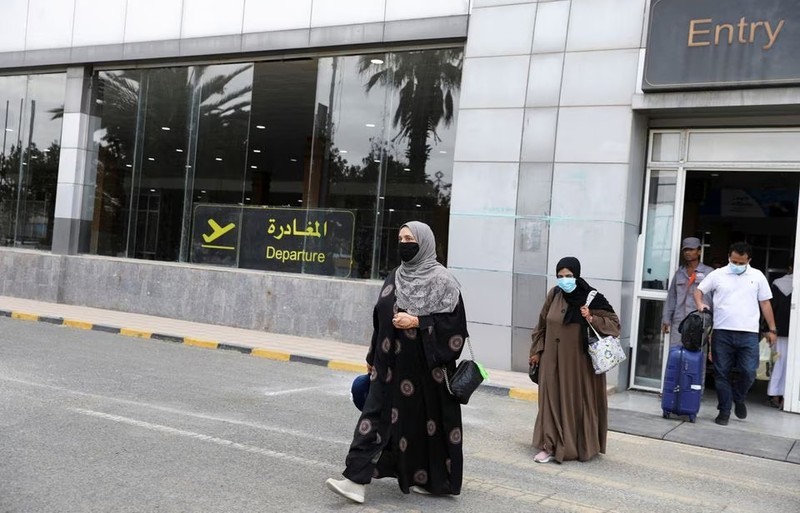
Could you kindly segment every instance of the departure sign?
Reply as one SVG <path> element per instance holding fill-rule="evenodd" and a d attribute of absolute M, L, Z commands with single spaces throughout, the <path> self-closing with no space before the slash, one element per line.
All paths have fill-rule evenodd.
<path fill-rule="evenodd" d="M 355 217 L 352 211 L 332 209 L 302 209 L 216 205 L 199 205 L 195 208 L 192 253 L 192 262 L 236 266 L 243 268 L 335 276 L 350 276 Z"/>

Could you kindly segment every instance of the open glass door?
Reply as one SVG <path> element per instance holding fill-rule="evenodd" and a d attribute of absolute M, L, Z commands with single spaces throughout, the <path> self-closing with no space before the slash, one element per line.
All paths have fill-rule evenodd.
<path fill-rule="evenodd" d="M 636 296 L 634 307 L 634 319 L 639 320 L 636 329 L 638 343 L 633 355 L 632 386 L 637 388 L 659 390 L 661 382 L 665 338 L 661 331 L 661 322 L 664 303 L 666 299 L 670 276 L 673 230 L 676 214 L 677 170 L 649 170 L 647 178 L 647 195 L 648 201 L 644 220 L 645 232 L 640 237 L 640 267 L 637 271 Z"/>
<path fill-rule="evenodd" d="M 635 341 L 632 357 L 631 387 L 648 390 L 660 390 L 665 350 L 664 342 L 665 338 L 661 331 L 661 317 L 669 286 L 670 272 L 675 266 L 674 243 L 676 226 L 680 226 L 681 198 L 678 192 L 682 190 L 679 162 L 681 142 L 681 132 L 651 132 L 645 188 L 646 205 L 643 215 L 643 231 L 639 239 L 637 261 L 641 263 L 636 270 L 633 312 Z"/>
<path fill-rule="evenodd" d="M 800 414 L 800 343 L 798 343 L 800 319 L 798 319 L 798 294 L 793 293 L 791 303 L 791 314 L 790 318 L 786 373 L 785 375 L 784 410 Z M 800 218 L 797 224 L 795 239 L 793 269 L 797 269 L 800 253 Z M 793 274 L 793 291 L 800 291 L 800 280 L 796 271 Z"/>

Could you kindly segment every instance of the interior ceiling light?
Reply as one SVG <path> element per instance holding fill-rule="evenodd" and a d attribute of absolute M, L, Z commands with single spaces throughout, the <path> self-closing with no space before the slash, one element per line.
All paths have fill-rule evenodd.
<path fill-rule="evenodd" d="M 250 169 L 257 169 L 257 167 L 258 166 L 254 165 L 249 166 L 252 168 Z"/>
<path fill-rule="evenodd" d="M 346 150 L 339 150 L 339 153 L 342 154 L 346 154 L 349 152 Z"/>
<path fill-rule="evenodd" d="M 221 161 L 224 160 L 220 157 L 216 157 L 215 160 L 217 161 Z"/>
<path fill-rule="evenodd" d="M 416 204 L 417 209 L 418 208 L 421 208 L 421 204 Z"/>
<path fill-rule="evenodd" d="M 154 161 L 156 160 L 152 157 L 148 157 L 148 160 L 150 161 Z"/>
<path fill-rule="evenodd" d="M 177 147 L 176 152 L 181 153 L 183 152 L 183 150 L 179 148 L 178 149 Z"/>
<path fill-rule="evenodd" d="M 5 131 L 8 132 L 13 132 L 14 130 L 10 128 L 5 128 Z"/>
<path fill-rule="evenodd" d="M 442 154 L 446 154 L 447 152 L 443 150 L 440 150 L 439 153 Z"/>
<path fill-rule="evenodd" d="M 296 162 L 299 161 L 295 158 L 291 158 L 290 161 L 292 162 Z"/>
<path fill-rule="evenodd" d="M 259 149 L 254 149 L 253 152 L 256 153 L 261 153 L 261 150 Z"/>
<path fill-rule="evenodd" d="M 410 171 L 410 168 L 407 167 L 402 170 L 406 171 Z"/>
<path fill-rule="evenodd" d="M 384 64 L 384 60 L 378 58 L 374 58 L 369 61 L 373 64 L 380 65 L 380 64 Z"/>
<path fill-rule="evenodd" d="M 257 130 L 258 129 L 263 130 L 267 127 L 264 125 L 256 125 Z"/>
<path fill-rule="evenodd" d="M 372 123 L 366 123 L 365 126 L 369 128 L 374 128 L 376 125 Z"/>
<path fill-rule="evenodd" d="M 127 169 L 128 168 L 132 168 L 132 164 L 126 164 Z"/>
<path fill-rule="evenodd" d="M 152 189 L 151 187 L 150 192 L 156 192 L 156 189 Z"/>
<path fill-rule="evenodd" d="M 164 131 L 169 131 L 171 130 L 170 127 L 164 126 L 163 126 L 160 128 Z"/>

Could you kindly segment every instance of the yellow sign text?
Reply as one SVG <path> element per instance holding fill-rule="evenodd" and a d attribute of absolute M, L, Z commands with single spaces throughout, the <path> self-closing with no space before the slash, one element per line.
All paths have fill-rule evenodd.
<path fill-rule="evenodd" d="M 283 262 L 311 262 L 324 263 L 326 258 L 325 254 L 321 252 L 316 252 L 301 250 L 285 250 L 277 249 L 271 246 L 267 246 L 266 257 L 269 260 L 273 259 Z"/>

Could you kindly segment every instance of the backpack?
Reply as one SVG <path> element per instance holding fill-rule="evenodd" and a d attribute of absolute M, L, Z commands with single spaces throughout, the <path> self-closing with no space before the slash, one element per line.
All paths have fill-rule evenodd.
<path fill-rule="evenodd" d="M 701 312 L 694 310 L 687 315 L 681 322 L 678 328 L 684 348 L 690 351 L 700 351 L 705 343 L 709 340 L 713 324 L 712 313 L 708 310 Z"/>

